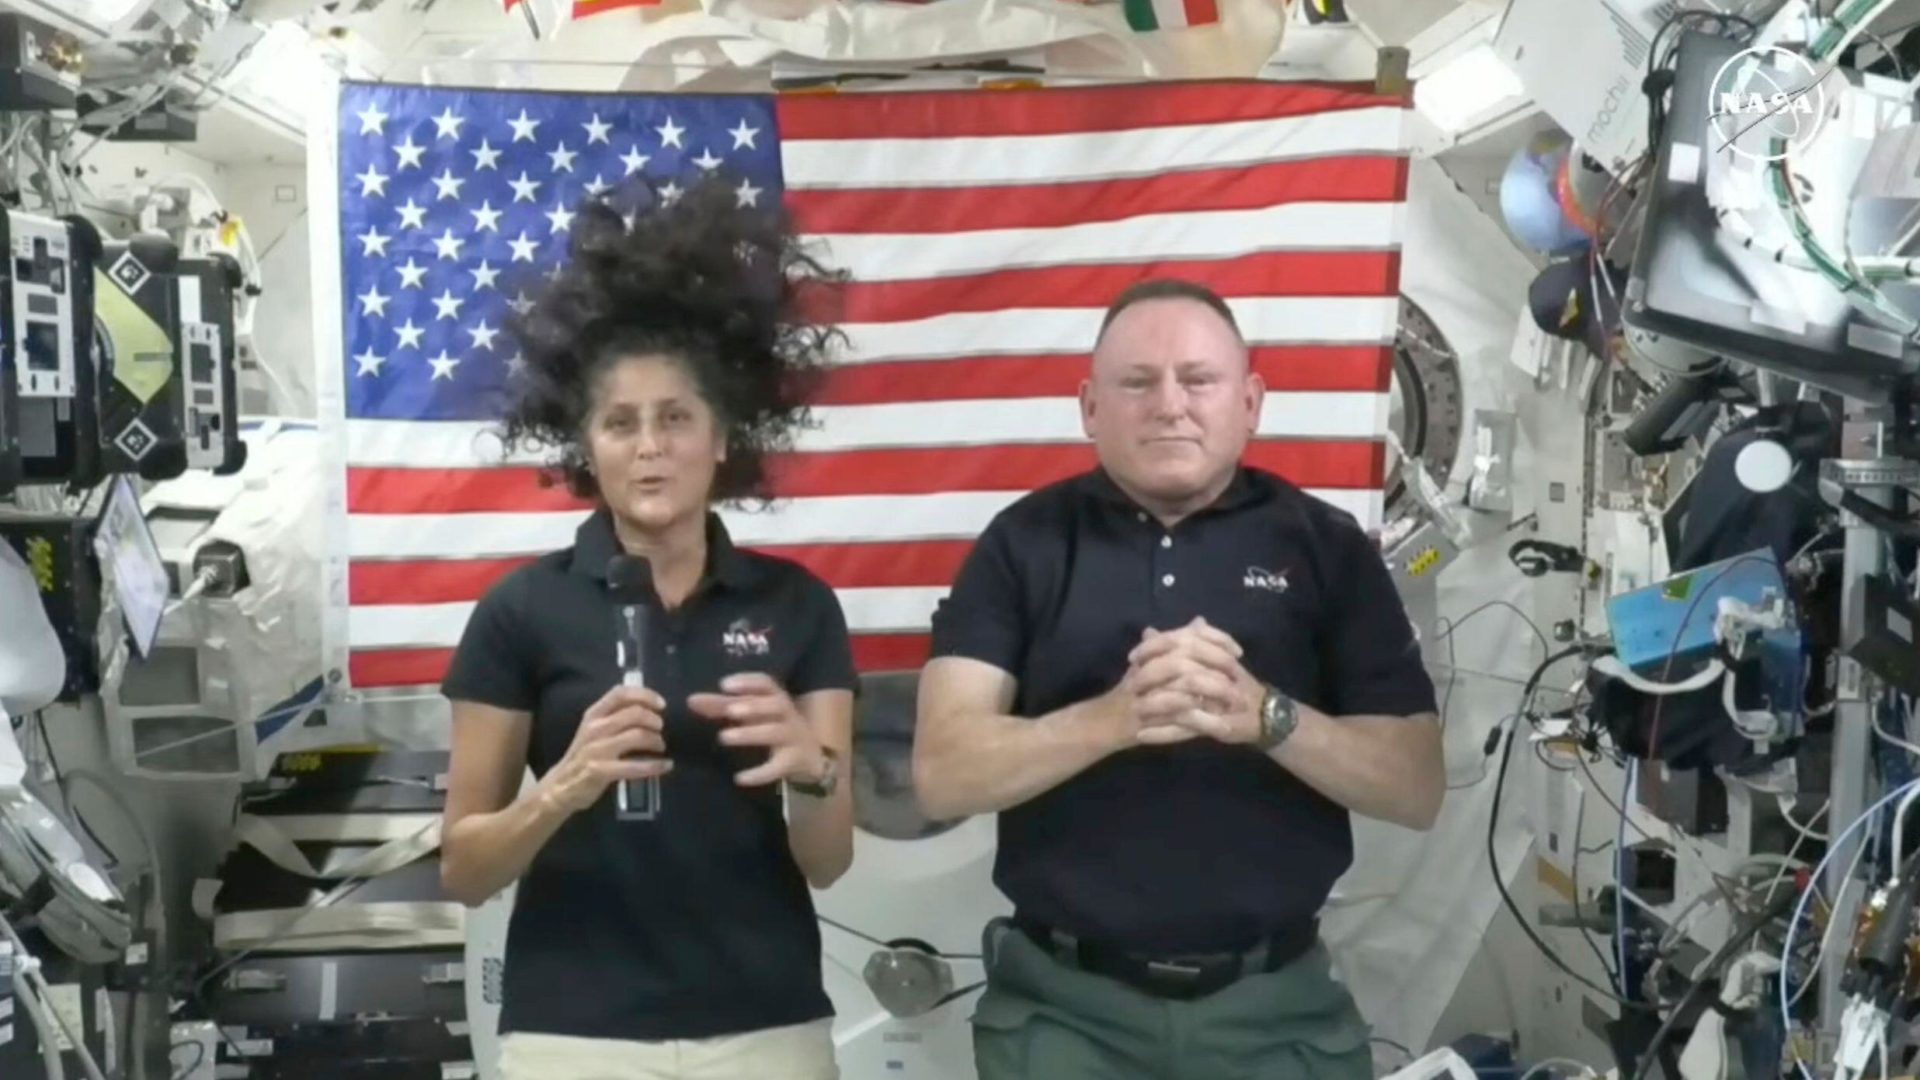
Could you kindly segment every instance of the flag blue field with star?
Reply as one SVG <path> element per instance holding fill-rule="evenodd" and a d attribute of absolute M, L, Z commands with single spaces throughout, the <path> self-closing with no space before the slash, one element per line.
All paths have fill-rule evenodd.
<path fill-rule="evenodd" d="M 339 157 L 347 416 L 360 419 L 475 420 L 498 416 L 504 382 L 518 359 L 503 327 L 516 305 L 524 307 L 540 278 L 566 258 L 571 224 L 586 199 L 617 199 L 644 183 L 669 200 L 707 176 L 720 173 L 743 204 L 769 204 L 780 197 L 780 154 L 770 98 L 750 95 L 592 95 L 512 92 L 351 83 L 342 89 Z"/>

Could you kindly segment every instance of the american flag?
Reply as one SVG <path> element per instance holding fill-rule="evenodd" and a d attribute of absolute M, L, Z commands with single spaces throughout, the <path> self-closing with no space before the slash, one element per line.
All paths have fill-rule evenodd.
<path fill-rule="evenodd" d="M 1205 281 L 1231 302 L 1269 389 L 1250 463 L 1274 470 L 1374 527 L 1379 523 L 1407 167 L 1404 100 L 1345 85 L 1225 82 L 1060 89 L 812 95 L 607 95 L 344 84 L 336 117 L 342 324 L 346 581 L 337 591 L 349 683 L 358 690 L 430 686 L 438 681 L 478 596 L 511 567 L 570 543 L 585 506 L 538 479 L 539 457 L 506 457 L 495 435 L 499 391 L 517 359 L 502 329 L 525 276 L 556 265 L 581 202 L 642 178 L 667 198 L 716 173 L 747 204 L 783 199 L 828 261 L 852 275 L 842 314 L 848 343 L 794 452 L 776 462 L 778 503 L 769 511 L 721 511 L 737 543 L 804 563 L 839 591 L 863 672 L 910 669 L 924 661 L 930 615 L 980 529 L 1020 494 L 1093 465 L 1075 402 L 1102 310 L 1125 286 L 1154 274 Z"/>

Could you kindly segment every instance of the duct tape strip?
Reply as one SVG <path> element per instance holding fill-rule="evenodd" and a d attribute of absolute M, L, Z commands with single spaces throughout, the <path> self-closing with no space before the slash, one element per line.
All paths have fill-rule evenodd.
<path fill-rule="evenodd" d="M 1904 339 L 1897 333 L 1854 320 L 1847 325 L 1847 343 L 1852 348 L 1877 353 L 1897 360 L 1902 357 L 1904 349 Z"/>
<path fill-rule="evenodd" d="M 219 950 L 261 953 L 458 948 L 465 945 L 465 906 L 455 902 L 378 902 L 325 908 L 273 909 L 225 914 L 214 921 L 214 944 Z"/>
<path fill-rule="evenodd" d="M 1671 146 L 1668 169 L 1668 180 L 1673 183 L 1692 184 L 1697 183 L 1700 177 L 1702 158 L 1701 148 L 1697 144 L 1675 141 Z"/>
<path fill-rule="evenodd" d="M 442 820 L 438 814 L 413 814 L 405 815 L 351 815 L 290 819 L 243 815 L 235 825 L 236 839 L 253 847 L 279 868 L 310 880 L 377 877 L 410 864 L 439 846 Z M 321 831 L 333 834 L 323 838 L 335 842 L 380 840 L 385 842 L 339 868 L 317 869 L 296 845 L 297 840 L 315 841 Z M 373 817 L 379 823 L 356 823 L 347 819 Z"/>
<path fill-rule="evenodd" d="M 270 816 L 241 815 L 236 827 L 244 829 L 249 821 L 258 820 L 268 822 L 275 832 L 294 842 L 354 843 L 383 842 L 417 834 L 429 824 L 436 826 L 441 819 L 439 812 L 329 814 Z"/>
<path fill-rule="evenodd" d="M 322 1022 L 330 1022 L 336 1019 L 338 1008 L 338 961 L 326 960 L 321 965 L 321 984 L 320 988 L 317 1019 Z"/>

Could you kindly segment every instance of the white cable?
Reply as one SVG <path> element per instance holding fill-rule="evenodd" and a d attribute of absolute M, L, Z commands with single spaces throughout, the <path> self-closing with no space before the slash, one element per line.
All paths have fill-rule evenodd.
<path fill-rule="evenodd" d="M 1821 967 L 1832 940 L 1833 931 L 1839 921 L 1837 915 L 1846 888 L 1851 885 L 1862 861 L 1867 844 L 1863 841 L 1857 848 L 1849 863 L 1842 888 L 1836 896 L 1829 900 L 1829 920 L 1823 931 L 1816 953 L 1814 967 L 1816 971 Z M 1795 990 L 1791 1004 L 1797 1004 L 1816 980 L 1811 978 Z M 1817 883 L 1819 869 L 1810 879 Z"/>
<path fill-rule="evenodd" d="M 1908 810 L 1916 801 L 1920 801 L 1920 787 L 1915 787 L 1913 791 L 1906 795 L 1901 801 L 1896 811 L 1893 826 L 1893 872 L 1890 876 L 1897 879 L 1904 857 L 1904 848 L 1903 843 L 1905 818 Z"/>
<path fill-rule="evenodd" d="M 1808 839 L 1824 841 L 1828 838 L 1826 833 L 1814 830 L 1812 826 L 1825 812 L 1829 804 L 1823 803 L 1820 809 L 1803 825 L 1793 817 L 1788 805 L 1787 796 L 1778 796 L 1782 819 L 1801 836 L 1801 842 Z M 1789 854 L 1797 850 L 1800 842 L 1797 842 Z"/>
<path fill-rule="evenodd" d="M 1788 1047 L 1793 1049 L 1795 1066 L 1805 1080 L 1814 1080 L 1799 1055 L 1792 1037 L 1793 1024 L 1791 1007 L 1818 978 L 1819 965 L 1824 958 L 1827 935 L 1823 936 L 1820 956 L 1811 975 L 1790 998 L 1787 987 L 1791 956 L 1798 928 L 1815 889 L 1809 888 L 1803 892 L 1795 906 L 1780 953 L 1782 975 L 1778 981 L 1780 1013 Z M 1869 806 L 1840 832 L 1813 873 L 1812 880 L 1817 882 L 1825 872 L 1835 854 L 1839 852 L 1853 833 L 1891 803 L 1920 786 L 1920 781 L 1911 781 L 1886 794 Z M 1838 913 L 1842 896 L 1854 873 L 1851 869 L 1830 903 L 1833 911 Z M 1856 846 L 1853 863 L 1856 868 L 1867 845 L 1863 842 Z M 1828 931 L 1840 920 L 1830 917 Z"/>
<path fill-rule="evenodd" d="M 1683 682 L 1667 684 L 1652 682 L 1632 671 L 1615 655 L 1597 657 L 1590 666 L 1595 670 L 1617 680 L 1642 693 L 1661 696 L 1689 693 L 1708 687 L 1724 676 L 1727 669 L 1721 660 L 1714 658 L 1698 673 Z"/>
<path fill-rule="evenodd" d="M 1556 1067 L 1572 1067 L 1578 1069 L 1583 1077 L 1598 1079 L 1602 1074 L 1587 1064 L 1570 1058 L 1552 1057 L 1537 1062 L 1522 1076 L 1520 1080 L 1534 1080 L 1534 1078 L 1546 1075 L 1546 1070 Z"/>
<path fill-rule="evenodd" d="M 1735 699 L 1736 682 L 1734 670 L 1728 669 L 1722 684 L 1722 702 L 1725 713 L 1736 730 L 1749 739 L 1757 741 L 1768 741 L 1778 732 L 1774 714 L 1768 710 L 1743 710 L 1738 708 Z"/>
<path fill-rule="evenodd" d="M 58 1047 L 60 1041 L 54 1037 L 54 1026 L 50 1008 L 30 984 L 26 973 L 28 965 L 38 964 L 32 957 L 16 957 L 16 973 L 12 977 L 16 997 L 37 1034 L 47 1080 L 65 1080 L 64 1067 Z"/>
<path fill-rule="evenodd" d="M 1893 746 L 1916 756 L 1920 756 L 1920 746 L 1901 738 L 1895 736 L 1885 728 L 1878 711 L 1875 710 L 1871 720 L 1872 727 L 1876 736 Z"/>
<path fill-rule="evenodd" d="M 1878 0 L 1874 7 L 1850 25 L 1849 29 L 1837 44 L 1823 54 L 1821 59 L 1830 56 L 1835 58 L 1835 64 L 1846 48 L 1864 32 L 1872 22 L 1892 7 L 1899 0 Z"/>
<path fill-rule="evenodd" d="M 25 982 L 43 1004 L 49 1001 L 51 990 L 23 942 L 4 915 L 0 915 L 0 934 L 10 941 L 25 964 L 23 972 Z M 76 1032 L 58 1011 L 48 1006 L 46 1013 L 72 1046 L 74 1052 L 80 1059 L 83 1071 L 89 1080 L 107 1080 L 84 1040 L 84 1031 Z M 42 1028 L 42 1042 L 51 1042 L 47 1029 Z"/>

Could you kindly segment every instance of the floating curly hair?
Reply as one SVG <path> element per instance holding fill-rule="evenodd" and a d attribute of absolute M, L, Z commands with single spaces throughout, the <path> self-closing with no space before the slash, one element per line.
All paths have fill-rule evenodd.
<path fill-rule="evenodd" d="M 581 446 L 598 381 L 614 362 L 637 355 L 663 355 L 683 364 L 727 435 L 728 454 L 715 476 L 714 498 L 720 502 L 768 499 L 765 457 L 789 449 L 794 435 L 810 423 L 807 403 L 824 372 L 837 330 L 810 322 L 802 313 L 824 314 L 825 289 L 843 278 L 804 251 L 783 210 L 740 209 L 733 189 L 713 178 L 671 201 L 656 200 L 628 220 L 606 202 L 593 202 L 577 214 L 567 261 L 507 327 L 525 364 L 508 388 L 504 435 L 507 446 L 537 446 L 561 450 L 548 472 L 583 499 L 598 493 Z"/>

